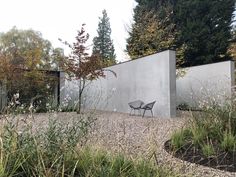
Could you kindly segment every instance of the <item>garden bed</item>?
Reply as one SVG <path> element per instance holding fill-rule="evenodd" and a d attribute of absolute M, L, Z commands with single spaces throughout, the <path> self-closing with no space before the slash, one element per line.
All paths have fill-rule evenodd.
<path fill-rule="evenodd" d="M 127 114 L 112 112 L 96 111 L 93 116 L 97 119 L 89 135 L 87 145 L 98 150 L 101 149 L 112 154 L 123 154 L 130 159 L 143 158 L 148 160 L 151 158 L 154 162 L 154 163 L 165 167 L 169 167 L 181 177 L 187 177 L 191 176 L 196 177 L 217 177 L 215 176 L 224 177 L 235 177 L 236 173 L 228 172 L 194 164 L 196 163 L 189 163 L 174 157 L 163 148 L 166 141 L 170 138 L 171 134 L 180 129 L 189 125 L 189 118 L 192 114 L 189 112 L 179 112 L 179 118 L 174 118 L 166 119 L 157 117 L 153 118 L 147 117 L 143 118 L 139 116 L 130 116 Z M 48 117 L 55 119 L 65 125 L 70 122 L 75 118 L 78 117 L 78 114 L 71 112 L 68 113 L 35 114 L 33 120 L 32 118 L 34 128 L 40 130 L 45 129 L 48 125 Z"/>
<path fill-rule="evenodd" d="M 236 152 L 226 152 L 222 151 L 219 149 L 218 153 L 212 156 L 208 157 L 205 156 L 200 148 L 195 147 L 193 144 L 189 143 L 185 144 L 184 146 L 177 150 L 174 150 L 172 147 L 171 142 L 169 139 L 165 144 L 164 146 L 166 151 L 171 154 L 175 157 L 180 159 L 186 161 L 197 164 L 202 165 L 221 170 L 232 172 L 236 172 Z"/>
<path fill-rule="evenodd" d="M 187 126 L 173 133 L 170 140 L 166 141 L 164 145 L 166 151 L 173 155 L 175 157 L 185 161 L 206 166 L 224 171 L 232 172 L 236 172 L 236 103 L 234 99 L 222 104 L 218 103 L 213 100 L 205 101 L 202 105 L 202 111 L 192 112 L 190 120 Z"/>

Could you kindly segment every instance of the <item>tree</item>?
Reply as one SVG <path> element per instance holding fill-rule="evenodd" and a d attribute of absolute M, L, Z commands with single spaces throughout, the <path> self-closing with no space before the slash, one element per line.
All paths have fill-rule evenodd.
<path fill-rule="evenodd" d="M 206 1 L 198 0 L 136 0 L 138 4 L 134 11 L 134 23 L 131 30 L 130 35 L 127 41 L 127 50 L 131 57 L 132 58 L 140 57 L 144 55 L 150 54 L 167 49 L 175 49 L 177 52 L 177 66 L 190 66 L 204 64 L 221 61 L 229 59 L 229 55 L 226 53 L 229 46 L 229 40 L 231 37 L 230 32 L 235 2 L 231 0 L 222 1 L 216 0 L 204 0 Z M 150 27 L 154 27 L 154 31 L 150 32 Z"/>
<path fill-rule="evenodd" d="M 112 65 L 116 63 L 116 58 L 115 51 L 114 47 L 113 42 L 111 39 L 111 30 L 110 25 L 109 18 L 107 15 L 107 14 L 106 10 L 103 10 L 102 13 L 102 17 L 99 17 L 99 22 L 97 31 L 98 35 L 99 36 L 94 37 L 93 42 L 93 54 L 98 55 L 100 55 L 104 67 L 106 67 Z"/>
<path fill-rule="evenodd" d="M 232 39 L 230 41 L 230 46 L 228 50 L 228 54 L 235 60 L 236 60 L 236 26 L 234 26 L 232 32 Z"/>
<path fill-rule="evenodd" d="M 227 52 L 229 45 L 229 41 L 231 38 L 231 26 L 232 22 L 235 3 L 233 0 L 227 0 L 223 1 L 215 0 L 208 0 L 204 1 L 200 0 L 178 0 L 174 11 L 175 15 L 175 22 L 177 29 L 179 33 L 177 40 L 177 45 L 185 45 L 186 47 L 183 53 L 185 61 L 184 66 L 189 66 L 205 64 L 221 61 L 227 60 L 230 58 Z"/>
<path fill-rule="evenodd" d="M 21 104 L 27 107 L 32 103 L 38 111 L 46 111 L 46 102 L 51 100 L 55 89 L 55 85 L 58 78 L 48 75 L 47 71 L 36 69 L 38 68 L 25 69 L 20 67 L 15 62 L 14 64 L 15 59 L 10 58 L 9 55 L 0 54 L 0 79 L 1 83 L 6 87 L 8 103 L 17 92 L 19 95 L 19 100 Z M 33 98 L 34 102 L 31 102 Z"/>
<path fill-rule="evenodd" d="M 55 51 L 62 50 L 60 49 L 53 49 L 52 45 L 51 45 L 50 41 L 43 39 L 41 33 L 30 29 L 31 30 L 20 30 L 15 27 L 14 26 L 11 30 L 5 33 L 1 33 L 0 36 L 0 52 L 5 55 L 6 55 L 12 58 L 12 62 L 22 68 L 27 69 L 33 68 L 44 69 L 49 69 L 47 70 L 59 68 L 57 67 L 58 63 L 57 58 L 54 57 L 55 53 Z M 62 55 L 61 58 L 63 55 L 63 53 L 59 53 Z"/>
<path fill-rule="evenodd" d="M 168 0 L 163 1 L 161 0 L 135 0 L 138 4 L 134 10 L 134 22 L 129 33 L 129 37 L 127 40 L 127 44 L 126 48 L 129 55 L 130 55 L 131 59 L 135 59 L 143 56 L 148 55 L 165 50 L 170 49 L 175 49 L 175 41 L 177 33 L 175 24 L 173 22 L 173 5 L 172 1 Z M 178 63 L 181 63 L 181 59 L 178 58 Z"/>
<path fill-rule="evenodd" d="M 5 33 L 0 34 L 0 81 L 6 85 L 8 100 L 11 100 L 14 94 L 19 93 L 20 98 L 20 102 L 25 105 L 29 105 L 34 97 L 39 99 L 37 100 L 43 104 L 38 104 L 38 106 L 44 107 L 45 110 L 46 102 L 51 96 L 54 91 L 55 87 L 55 83 L 57 79 L 53 76 L 49 76 L 45 69 L 52 69 L 57 67 L 58 63 L 57 59 L 59 55 L 63 53 L 57 54 L 55 53 L 60 49 L 53 49 L 50 42 L 47 40 L 43 39 L 40 33 L 32 30 L 19 30 L 14 27 L 14 28 L 9 31 Z"/>
<path fill-rule="evenodd" d="M 174 45 L 174 41 L 176 33 L 175 30 L 175 26 L 171 22 L 172 15 L 171 12 L 171 8 L 169 4 L 162 8 L 162 12 L 158 13 L 153 8 L 149 8 L 145 6 L 139 5 L 134 9 L 134 23 L 130 32 L 129 33 L 130 37 L 127 40 L 127 45 L 126 47 L 131 59 L 135 59 L 139 57 L 155 53 L 158 51 L 162 51 L 170 48 Z"/>
<path fill-rule="evenodd" d="M 65 41 L 64 44 L 70 47 L 71 51 L 71 54 L 67 57 L 66 58 L 64 63 L 62 67 L 63 67 L 64 70 L 68 75 L 70 79 L 75 79 L 79 80 L 79 93 L 78 104 L 77 113 L 81 112 L 82 99 L 82 95 L 86 86 L 89 81 L 92 81 L 97 79 L 100 77 L 105 77 L 104 71 L 106 70 L 102 68 L 104 63 L 101 61 L 99 56 L 95 54 L 94 54 L 90 56 L 88 53 L 89 48 L 86 45 L 89 38 L 89 34 L 85 31 L 84 27 L 85 25 L 83 24 L 76 37 L 76 42 L 72 45 Z M 114 74 L 115 74 L 112 70 L 107 70 L 110 71 Z M 60 41 L 62 41 L 61 38 Z"/>

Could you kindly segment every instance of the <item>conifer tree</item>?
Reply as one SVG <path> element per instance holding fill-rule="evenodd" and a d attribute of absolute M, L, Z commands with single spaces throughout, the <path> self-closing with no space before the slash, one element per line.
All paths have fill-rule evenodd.
<path fill-rule="evenodd" d="M 165 50 L 170 49 L 175 49 L 175 39 L 177 35 L 175 25 L 173 22 L 173 3 L 169 0 L 135 0 L 138 4 L 134 10 L 134 22 L 130 31 L 129 32 L 129 37 L 127 40 L 127 44 L 126 48 L 129 56 L 133 59 Z M 176 62 L 181 63 L 181 59 Z"/>
<path fill-rule="evenodd" d="M 217 62 L 231 59 L 227 52 L 229 48 L 229 42 L 232 37 L 231 33 L 233 17 L 233 13 L 235 9 L 235 0 L 227 0 L 223 1 L 217 0 L 143 0 L 135 0 L 138 4 L 134 10 L 134 23 L 130 32 L 130 36 L 127 40 L 127 50 L 131 58 L 135 58 L 154 53 L 167 49 L 173 49 L 177 51 L 177 66 L 191 66 Z"/>
<path fill-rule="evenodd" d="M 99 55 L 102 61 L 104 67 L 106 67 L 112 65 L 116 63 L 116 58 L 115 51 L 112 39 L 111 38 L 111 29 L 108 15 L 107 14 L 106 10 L 103 10 L 102 13 L 102 17 L 99 17 L 98 29 L 97 30 L 98 36 L 96 36 L 93 40 L 93 55 Z"/>
<path fill-rule="evenodd" d="M 228 50 L 228 54 L 232 57 L 232 59 L 236 61 L 236 26 L 234 26 L 231 32 L 232 37 L 230 41 L 230 46 Z"/>
<path fill-rule="evenodd" d="M 222 1 L 218 0 L 178 0 L 174 11 L 175 17 L 175 22 L 176 26 L 179 33 L 177 41 L 179 45 L 185 45 L 186 47 L 183 53 L 185 61 L 184 66 L 191 66 L 212 63 L 226 60 L 231 59 L 227 53 L 230 44 L 232 24 L 234 8 L 235 4 L 234 0 L 226 0 Z"/>

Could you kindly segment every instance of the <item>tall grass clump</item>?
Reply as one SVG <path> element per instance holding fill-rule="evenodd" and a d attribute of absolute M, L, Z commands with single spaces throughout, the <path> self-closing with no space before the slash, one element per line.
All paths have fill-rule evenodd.
<path fill-rule="evenodd" d="M 236 136 L 231 134 L 232 133 L 228 133 L 226 131 L 223 135 L 223 139 L 221 141 L 221 148 L 226 151 L 236 151 Z"/>
<path fill-rule="evenodd" d="M 227 101 L 223 104 L 221 104 L 214 102 L 207 102 L 209 103 L 202 106 L 202 111 L 192 113 L 192 119 L 190 126 L 185 129 L 187 129 L 191 131 L 190 135 L 191 137 L 192 144 L 196 146 L 199 146 L 205 143 L 209 140 L 213 141 L 216 144 L 221 144 L 220 148 L 225 149 L 229 149 L 233 150 L 234 142 L 235 144 L 236 128 L 236 99 L 231 99 L 233 100 Z M 180 130 L 180 131 L 174 134 L 173 135 L 171 139 L 173 141 L 175 138 L 176 134 L 180 134 L 180 136 L 182 131 L 184 130 Z M 178 137 L 184 141 L 186 140 L 186 138 L 182 133 L 182 138 Z"/>
<path fill-rule="evenodd" d="M 171 137 L 171 141 L 172 149 L 176 151 L 176 150 L 180 150 L 186 143 L 191 135 L 191 133 L 189 129 L 182 129 L 179 131 L 174 132 L 172 136 Z"/>
<path fill-rule="evenodd" d="M 83 150 L 83 151 L 79 153 L 79 158 L 77 166 L 77 172 L 78 176 L 84 176 L 101 177 L 105 176 L 114 177 L 122 176 L 127 177 L 134 177 L 132 176 L 139 177 L 171 177 L 178 176 L 169 170 L 163 167 L 159 167 L 155 166 L 152 163 L 145 160 L 131 160 L 126 158 L 122 155 L 118 154 L 119 155 L 112 155 L 107 153 L 103 151 L 96 150 L 90 151 L 92 150 L 87 148 Z"/>
<path fill-rule="evenodd" d="M 172 150 L 179 157 L 191 161 L 204 164 L 207 162 L 207 164 L 216 168 L 220 168 L 224 166 L 226 170 L 236 171 L 236 106 L 236 99 L 233 98 L 228 100 L 226 99 L 224 103 L 220 102 L 216 102 L 214 99 L 209 101 L 204 101 L 204 104 L 201 104 L 201 111 L 192 112 L 192 117 L 189 124 L 184 128 L 178 131 L 173 134 L 169 143 Z M 183 132 L 185 131 L 190 131 L 187 136 Z M 207 161 L 212 158 L 214 160 Z"/>
<path fill-rule="evenodd" d="M 22 120 L 22 116 L 6 118 L 0 134 L 0 144 L 1 148 L 0 159 L 0 172 L 6 176 L 16 175 L 19 176 L 58 176 L 71 173 L 75 167 L 76 163 L 77 152 L 76 149 L 85 145 L 86 141 L 86 137 L 89 130 L 89 126 L 94 122 L 93 118 L 89 117 L 84 118 L 80 117 L 68 123 L 63 123 L 49 118 L 48 124 L 44 129 L 43 127 L 36 129 L 34 129 L 31 123 L 26 119 Z"/>
<path fill-rule="evenodd" d="M 214 155 L 215 155 L 215 151 L 213 145 L 210 143 L 205 143 L 201 145 L 201 149 L 204 156 L 206 157 L 210 157 Z"/>
<path fill-rule="evenodd" d="M 83 177 L 87 176 L 92 177 L 101 177 L 105 176 L 114 177 L 120 176 L 125 177 L 131 177 L 135 176 L 146 177 L 151 177 L 155 176 L 160 177 L 177 176 L 169 170 L 155 165 L 149 161 L 143 160 L 132 160 L 127 158 L 121 154 L 117 155 L 108 154 L 107 152 L 99 150 L 87 146 L 88 135 L 96 119 L 90 115 L 81 115 L 77 114 L 77 117 L 69 121 L 64 120 L 60 121 L 54 118 L 49 117 L 46 121 L 45 126 L 35 127 L 35 120 L 33 114 L 24 115 L 7 114 L 2 115 L 0 133 L 0 177 L 12 177 L 10 176 L 23 177 L 72 177 L 74 176 Z"/>

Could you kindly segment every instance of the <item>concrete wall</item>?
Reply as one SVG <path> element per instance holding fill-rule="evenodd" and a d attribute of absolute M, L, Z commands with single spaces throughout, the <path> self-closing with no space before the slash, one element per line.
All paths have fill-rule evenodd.
<path fill-rule="evenodd" d="M 138 59 L 119 64 L 106 68 L 115 72 L 117 76 L 116 77 L 110 72 L 106 72 L 106 78 L 102 78 L 95 81 L 91 83 L 86 91 L 84 101 L 85 99 L 85 107 L 89 108 L 93 108 L 110 111 L 114 111 L 128 113 L 130 112 L 130 107 L 129 109 L 128 103 L 135 100 L 142 100 L 146 103 L 156 101 L 153 110 L 155 116 L 164 117 L 176 117 L 176 83 L 175 56 L 175 52 L 169 50 L 159 53 L 155 54 Z M 147 114 L 148 116 L 149 112 L 148 110 Z"/>
<path fill-rule="evenodd" d="M 224 102 L 227 98 L 231 96 L 231 89 L 234 84 L 234 62 L 230 61 L 226 61 L 218 63 L 211 64 L 198 66 L 186 68 L 184 69 L 186 73 L 183 77 L 177 78 L 176 83 L 176 89 L 177 105 L 182 103 L 186 103 L 190 106 L 196 107 L 201 106 L 202 102 L 206 101 L 207 102 L 215 100 L 218 102 Z"/>
<path fill-rule="evenodd" d="M 79 81 L 77 80 L 72 80 L 74 79 L 69 80 L 65 73 L 66 72 L 60 72 L 60 106 L 64 108 L 74 108 L 76 105 L 78 101 L 79 93 Z"/>

